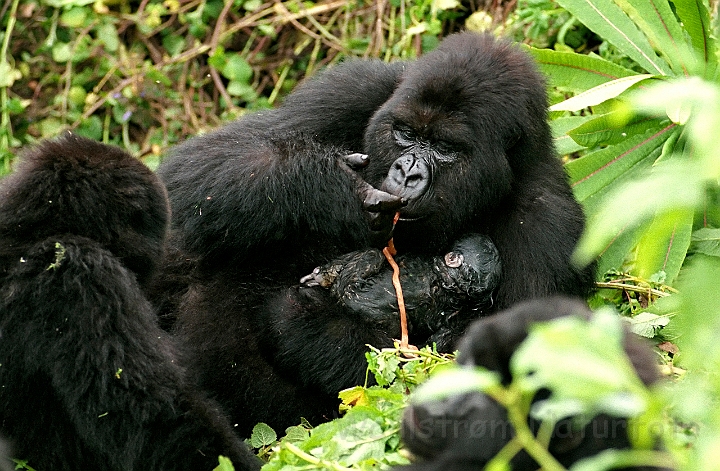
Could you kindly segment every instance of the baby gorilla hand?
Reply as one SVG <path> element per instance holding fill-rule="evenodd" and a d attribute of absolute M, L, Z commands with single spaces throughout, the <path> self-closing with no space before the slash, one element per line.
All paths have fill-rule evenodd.
<path fill-rule="evenodd" d="M 338 161 L 339 166 L 350 175 L 356 185 L 357 191 L 363 203 L 363 208 L 366 212 L 371 232 L 371 244 L 376 247 L 384 247 L 392 236 L 394 215 L 399 209 L 408 203 L 405 199 L 375 188 L 364 180 L 356 171 L 367 166 L 369 159 L 367 155 L 358 153 L 353 153 L 341 157 Z"/>

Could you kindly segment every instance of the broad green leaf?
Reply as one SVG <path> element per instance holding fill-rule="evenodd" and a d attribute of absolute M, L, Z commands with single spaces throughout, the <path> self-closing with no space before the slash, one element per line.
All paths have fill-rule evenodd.
<path fill-rule="evenodd" d="M 233 54 L 228 56 L 227 61 L 221 71 L 222 74 L 229 80 L 245 84 L 249 83 L 253 73 L 252 67 L 249 64 L 243 57 L 238 54 Z"/>
<path fill-rule="evenodd" d="M 658 75 L 671 75 L 671 70 L 665 61 L 658 57 L 646 38 L 628 16 L 614 3 L 610 0 L 558 0 L 559 4 L 577 18 L 591 30 L 608 41 L 650 73 Z"/>
<path fill-rule="evenodd" d="M 698 170 L 698 165 L 694 165 L 690 162 L 674 159 L 657 165 L 644 175 L 638 175 L 636 179 L 605 192 L 589 218 L 587 228 L 580 241 L 575 256 L 577 263 L 586 264 L 609 245 L 621 233 L 650 222 L 656 214 L 673 210 L 693 210 L 704 198 L 704 177 Z"/>
<path fill-rule="evenodd" d="M 548 49 L 527 48 L 528 52 L 532 55 L 542 71 L 548 78 L 551 86 L 574 92 L 581 92 L 597 86 L 603 83 L 623 77 L 637 75 L 637 72 L 622 67 L 598 56 L 556 51 Z"/>
<path fill-rule="evenodd" d="M 619 123 L 625 119 L 615 113 L 608 113 L 600 115 L 594 115 L 589 120 L 568 132 L 569 137 L 582 146 L 591 148 L 603 145 L 612 145 L 617 144 L 630 137 L 640 134 L 644 134 L 649 130 L 662 128 L 661 120 L 644 117 L 629 123 Z"/>
<path fill-rule="evenodd" d="M 411 398 L 411 402 L 418 403 L 442 399 L 452 395 L 462 394 L 469 392 L 482 392 L 493 386 L 500 385 L 500 380 L 499 375 L 495 372 L 488 371 L 483 369 L 473 369 L 457 367 L 453 367 L 442 371 L 436 374 L 429 380 L 421 385 L 413 394 Z"/>
<path fill-rule="evenodd" d="M 15 69 L 7 62 L 0 62 L 0 87 L 11 87 L 15 81 L 23 77 L 19 70 Z"/>
<path fill-rule="evenodd" d="M 260 448 L 264 446 L 269 445 L 273 443 L 277 440 L 277 434 L 271 427 L 266 424 L 261 422 L 261 423 L 256 424 L 253 428 L 250 439 L 250 443 L 253 448 Z"/>
<path fill-rule="evenodd" d="M 234 471 L 234 467 L 230 459 L 224 456 L 219 456 L 219 465 L 212 471 Z"/>
<path fill-rule="evenodd" d="M 685 75 L 697 69 L 696 58 L 681 26 L 671 8 L 667 0 L 646 0 L 641 2 L 628 0 L 614 0 L 618 5 L 626 12 L 647 37 L 650 43 L 671 66 L 674 72 L 679 75 Z"/>
<path fill-rule="evenodd" d="M 59 18 L 59 23 L 66 27 L 75 29 L 80 28 L 84 25 L 87 18 L 87 8 L 75 7 L 63 11 Z"/>
<path fill-rule="evenodd" d="M 668 325 L 669 321 L 668 316 L 663 316 L 647 312 L 642 312 L 632 317 L 623 318 L 629 323 L 632 332 L 646 338 L 652 338 L 658 335 L 663 328 Z"/>
<path fill-rule="evenodd" d="M 579 317 L 566 317 L 532 326 L 528 337 L 520 346 L 511 358 L 511 370 L 522 389 L 532 392 L 545 387 L 553 391 L 552 396 L 541 404 L 552 409 L 587 413 L 593 415 L 600 412 L 635 415 L 642 412 L 648 394 L 623 349 L 623 330 L 620 318 L 614 313 L 603 310 L 594 314 L 590 321 Z"/>
<path fill-rule="evenodd" d="M 106 49 L 111 52 L 114 52 L 118 50 L 120 43 L 120 41 L 116 26 L 112 23 L 107 23 L 100 25 L 97 31 L 98 39 L 104 44 Z"/>
<path fill-rule="evenodd" d="M 588 107 L 594 106 L 613 98 L 617 97 L 635 84 L 655 76 L 648 74 L 641 74 L 616 79 L 599 85 L 583 92 L 560 103 L 558 103 L 550 107 L 550 111 L 578 111 Z"/>
<path fill-rule="evenodd" d="M 552 129 L 553 137 L 557 152 L 561 156 L 570 154 L 576 152 L 585 148 L 585 147 L 579 144 L 568 135 L 570 131 L 577 128 L 589 120 L 593 118 L 592 114 L 588 116 L 570 116 L 562 117 L 552 120 L 550 123 Z"/>
<path fill-rule="evenodd" d="M 601 274 L 606 273 L 611 270 L 622 270 L 627 259 L 632 250 L 636 245 L 641 235 L 636 227 L 630 224 L 626 224 L 626 226 L 619 229 L 617 231 L 611 239 L 607 241 L 605 245 L 601 247 L 594 253 L 581 260 L 588 264 L 597 254 L 597 273 Z M 581 251 L 584 247 L 578 247 Z M 580 259 L 579 255 L 575 255 Z"/>
<path fill-rule="evenodd" d="M 702 228 L 693 232 L 691 242 L 691 249 L 693 252 L 715 257 L 720 257 L 720 229 L 714 228 Z"/>
<path fill-rule="evenodd" d="M 581 202 L 598 193 L 603 193 L 607 191 L 606 186 L 618 183 L 620 179 L 637 172 L 635 166 L 641 165 L 648 168 L 660 154 L 663 144 L 670 133 L 674 131 L 676 125 L 669 125 L 654 132 L 650 131 L 646 134 L 629 138 L 621 143 L 589 154 L 569 163 L 565 166 L 570 178 L 576 198 Z"/>
<path fill-rule="evenodd" d="M 680 20 L 685 30 L 689 35 L 693 47 L 700 57 L 704 60 L 711 70 L 714 70 L 717 60 L 716 54 L 717 48 L 715 40 L 711 34 L 711 21 L 710 14 L 704 0 L 671 0 L 675 7 L 675 12 Z"/>
<path fill-rule="evenodd" d="M 656 215 L 651 224 L 646 228 L 637 248 L 636 267 L 637 272 L 641 278 L 649 279 L 652 275 L 661 271 L 665 273 L 665 284 L 672 285 L 685 259 L 691 239 L 693 220 L 693 210 L 686 208 L 677 210 L 664 211 Z"/>

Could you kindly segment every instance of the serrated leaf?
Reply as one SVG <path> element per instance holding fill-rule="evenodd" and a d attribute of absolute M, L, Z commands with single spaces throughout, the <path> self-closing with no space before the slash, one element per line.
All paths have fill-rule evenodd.
<path fill-rule="evenodd" d="M 283 441 L 295 442 L 299 442 L 307 439 L 310 433 L 308 429 L 302 426 L 294 426 L 286 428 L 286 434 L 283 438 Z"/>
<path fill-rule="evenodd" d="M 671 71 L 667 63 L 660 58 L 655 52 L 644 35 L 630 18 L 614 3 L 610 0 L 558 0 L 558 3 L 591 30 L 612 44 L 651 74 L 664 75 L 671 75 Z"/>
<path fill-rule="evenodd" d="M 261 422 L 254 426 L 251 434 L 250 441 L 252 448 L 261 448 L 261 447 L 273 444 L 277 439 L 277 434 L 271 427 L 266 424 Z"/>
<path fill-rule="evenodd" d="M 632 332 L 646 338 L 652 338 L 658 335 L 661 330 L 669 324 L 669 318 L 666 316 L 662 316 L 648 312 L 643 312 L 631 317 L 625 318 L 629 325 Z"/>
<path fill-rule="evenodd" d="M 564 101 L 551 106 L 549 111 L 578 111 L 590 107 L 595 106 L 617 97 L 634 85 L 642 81 L 656 77 L 650 74 L 641 74 L 616 79 L 599 85 L 572 97 Z"/>

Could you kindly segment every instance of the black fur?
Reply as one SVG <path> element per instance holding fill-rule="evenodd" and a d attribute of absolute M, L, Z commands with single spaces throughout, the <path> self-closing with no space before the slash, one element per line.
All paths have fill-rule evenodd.
<path fill-rule="evenodd" d="M 491 312 L 524 299 L 556 293 L 584 294 L 592 280 L 592 270 L 578 270 L 569 262 L 583 227 L 583 215 L 572 195 L 562 167 L 554 152 L 546 116 L 545 86 L 529 57 L 508 43 L 468 32 L 446 38 L 436 50 L 411 63 L 384 64 L 376 61 L 349 61 L 326 71 L 300 87 L 279 108 L 243 118 L 219 130 L 187 141 L 170 152 L 158 171 L 168 190 L 173 212 L 173 247 L 177 250 L 156 290 L 164 311 L 178 316 L 173 330 L 192 351 L 192 371 L 231 414 L 243 434 L 257 421 L 264 421 L 280 429 L 305 417 L 314 423 L 334 416 L 337 391 L 364 381 L 366 343 L 381 348 L 392 344 L 391 334 L 371 319 L 343 308 L 329 291 L 298 287 L 298 280 L 317 266 L 352 251 L 366 249 L 389 237 L 387 215 L 404 204 L 393 235 L 399 254 L 442 255 L 467 233 L 487 234 L 499 250 L 503 273 Z M 369 155 L 367 162 L 348 165 L 346 154 L 358 151 Z M 183 294 L 177 300 L 167 299 L 166 292 Z"/>
<path fill-rule="evenodd" d="M 487 396 L 480 393 L 469 393 L 450 397 L 444 400 L 408 406 L 403 416 L 402 433 L 404 445 L 421 459 L 412 465 L 398 468 L 398 471 L 472 471 L 483 468 L 513 437 L 514 431 L 508 420 L 505 409 Z M 530 324 L 573 315 L 589 318 L 591 313 L 585 304 L 577 300 L 558 297 L 523 302 L 508 310 L 480 320 L 471 326 L 459 344 L 458 363 L 465 365 L 478 365 L 500 373 L 504 384 L 509 384 L 511 378 L 509 365 L 511 356 L 526 337 Z M 563 466 L 568 467 L 580 460 L 608 449 L 630 449 L 627 418 L 604 415 L 595 416 L 583 429 L 573 425 L 573 417 L 558 420 L 549 445 L 549 450 Z M 659 380 L 659 372 L 653 351 L 646 342 L 633 334 L 626 333 L 624 346 L 629 358 L 640 378 L 648 386 Z M 539 467 L 526 452 L 521 452 L 511 461 L 512 469 L 518 471 L 534 471 Z M 632 467 L 636 471 L 658 468 Z M 539 423 L 531 423 L 536 433 Z M 547 397 L 547 392 L 541 391 L 540 395 Z"/>
<path fill-rule="evenodd" d="M 70 134 L 43 143 L 25 154 L 15 172 L 0 183 L 0 433 L 11 441 L 14 455 L 40 470 L 100 469 L 213 470 L 220 454 L 230 457 L 239 470 L 258 470 L 259 462 L 237 438 L 218 405 L 199 392 L 185 372 L 173 341 L 157 324 L 156 314 L 142 291 L 162 257 L 169 215 L 165 190 L 152 172 L 125 152 Z"/>

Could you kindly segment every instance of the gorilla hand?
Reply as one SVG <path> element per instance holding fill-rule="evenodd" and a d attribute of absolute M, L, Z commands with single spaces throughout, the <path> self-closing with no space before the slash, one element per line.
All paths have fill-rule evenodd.
<path fill-rule="evenodd" d="M 407 204 L 406 199 L 375 188 L 364 180 L 356 171 L 367 166 L 369 160 L 367 154 L 353 153 L 341 157 L 338 161 L 340 167 L 350 175 L 355 184 L 363 204 L 363 208 L 368 215 L 369 226 L 371 231 L 371 244 L 376 247 L 384 247 L 392 236 L 394 215 L 399 209 Z"/>

